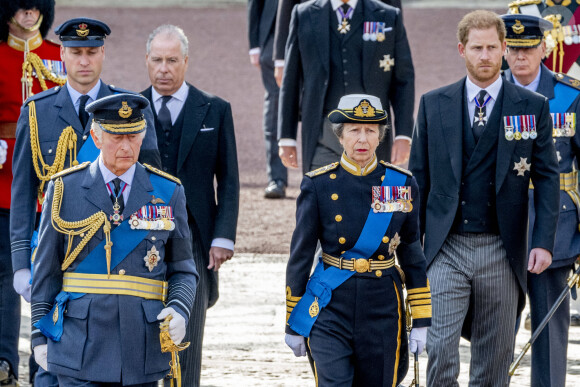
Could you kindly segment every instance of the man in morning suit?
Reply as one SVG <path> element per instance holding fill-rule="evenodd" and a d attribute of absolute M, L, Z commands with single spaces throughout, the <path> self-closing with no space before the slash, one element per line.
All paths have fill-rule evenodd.
<path fill-rule="evenodd" d="M 433 313 L 432 326 L 427 337 L 428 364 L 427 383 L 433 386 L 456 386 L 459 372 L 459 339 L 463 328 L 471 340 L 470 386 L 506 386 L 508 381 L 508 369 L 513 356 L 516 315 L 524 308 L 527 270 L 538 275 L 551 264 L 558 215 L 559 195 L 559 180 L 557 159 L 552 137 L 548 102 L 545 98 L 503 80 L 500 75 L 502 56 L 506 46 L 504 23 L 498 15 L 488 11 L 474 11 L 465 16 L 458 25 L 458 49 L 466 64 L 467 76 L 456 83 L 430 92 L 422 96 L 413 139 L 410 167 L 418 182 L 422 204 L 420 219 L 432 295 Z M 536 217 L 530 244 L 532 248 L 528 257 L 528 187 L 532 180 L 535 190 L 534 204 Z"/>
<path fill-rule="evenodd" d="M 118 387 L 125 386 L 154 387 L 170 370 L 171 353 L 161 351 L 160 321 L 169 321 L 168 331 L 172 344 L 181 344 L 194 300 L 198 276 L 193 259 L 186 211 L 184 190 L 178 179 L 148 165 L 137 162 L 147 127 L 143 112 L 149 105 L 148 100 L 136 94 L 121 93 L 102 98 L 88 105 L 86 110 L 93 114 L 91 135 L 100 153 L 94 162 L 86 162 L 53 175 L 49 183 L 43 208 L 32 292 L 31 323 L 36 328 L 31 337 L 35 356 L 40 366 L 57 375 L 59 387 Z"/>
<path fill-rule="evenodd" d="M 279 88 L 274 77 L 274 64 L 272 56 L 277 5 L 277 1 L 259 0 L 248 0 L 248 26 L 250 49 L 249 54 L 252 65 L 260 68 L 263 84 L 266 90 L 264 97 L 263 120 L 263 127 L 266 155 L 266 166 L 269 182 L 265 190 L 265 197 L 274 199 L 285 197 L 285 191 L 287 184 L 287 170 L 281 161 L 278 153 L 277 132 Z"/>
<path fill-rule="evenodd" d="M 278 133 L 281 158 L 285 166 L 298 168 L 296 148 L 297 128 L 300 109 L 302 121 L 302 170 L 306 172 L 339 160 L 342 150 L 327 118 L 328 113 L 336 107 L 341 96 L 348 94 L 368 94 L 378 96 L 387 112 L 392 105 L 394 112 L 394 126 L 397 134 L 393 145 L 390 132 L 377 150 L 377 158 L 397 164 L 406 162 L 409 155 L 413 121 L 414 97 L 414 72 L 410 50 L 400 10 L 373 0 L 316 0 L 295 6 L 293 10 L 285 57 L 284 75 L 281 88 Z"/>
<path fill-rule="evenodd" d="M 60 45 L 44 38 L 48 32 L 54 19 L 54 0 L 1 0 L 0 5 L 0 56 L 2 60 L 0 67 L 0 130 L 0 353 L 0 384 L 4 387 L 15 387 L 18 377 L 18 346 L 20 327 L 21 302 L 13 286 L 13 273 L 11 260 L 9 227 L 12 174 L 12 162 L 16 133 L 16 125 L 22 104 L 28 93 L 37 93 L 57 85 L 54 81 L 59 83 L 64 81 L 64 68 L 60 59 Z M 50 73 L 44 63 L 54 72 L 50 80 L 43 75 Z M 30 301 L 29 289 L 23 295 L 26 301 Z M 23 64 L 26 71 L 23 77 Z M 35 373 L 32 369 L 30 377 Z"/>
<path fill-rule="evenodd" d="M 552 73 L 542 62 L 546 52 L 546 44 L 544 40 L 544 31 L 552 30 L 552 23 L 539 17 L 528 15 L 502 15 L 507 31 L 506 39 L 507 47 L 505 57 L 510 67 L 505 73 L 505 79 L 531 91 L 537 92 L 548 98 L 553 119 L 553 136 L 557 153 L 560 176 L 560 211 L 552 263 L 542 274 L 528 273 L 527 280 L 530 305 L 532 331 L 536 330 L 567 284 L 567 278 L 580 252 L 580 236 L 579 225 L 580 195 L 578 184 L 578 173 L 575 167 L 580 157 L 580 135 L 576 130 L 577 117 L 580 113 L 580 96 L 579 81 L 565 75 Z M 562 303 L 532 346 L 532 358 L 531 387 L 543 386 L 562 387 L 566 386 L 566 365 L 569 327 L 570 323 L 570 304 L 567 298 Z M 535 220 L 535 208 L 530 205 L 530 239 Z M 535 189 L 529 189 L 530 203 L 533 203 Z"/>
<path fill-rule="evenodd" d="M 292 11 L 295 5 L 307 1 L 305 0 L 278 0 L 278 10 L 276 20 L 273 51 L 273 58 L 275 62 L 275 69 L 274 73 L 278 86 L 281 86 L 284 64 L 285 48 L 289 32 L 289 28 Z M 380 0 L 384 3 L 400 9 L 402 13 L 401 0 Z"/>
<path fill-rule="evenodd" d="M 202 346 L 206 309 L 214 304 L 218 297 L 218 270 L 222 264 L 233 256 L 239 205 L 239 183 L 237 157 L 233 121 L 230 104 L 222 99 L 200 90 L 185 82 L 188 59 L 188 40 L 181 28 L 171 25 L 163 25 L 154 30 L 148 39 L 146 62 L 152 86 L 142 92 L 154 107 L 158 142 L 164 170 L 180 178 L 184 186 L 187 202 L 188 220 L 192 236 L 194 257 L 200 277 L 194 306 L 185 341 L 191 342 L 191 346 L 181 353 L 182 374 L 185 386 L 199 386 Z M 214 188 L 214 178 L 217 183 L 217 192 Z"/>

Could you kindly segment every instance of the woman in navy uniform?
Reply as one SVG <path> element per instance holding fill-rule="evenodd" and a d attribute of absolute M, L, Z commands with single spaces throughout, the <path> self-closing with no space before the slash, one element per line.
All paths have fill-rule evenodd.
<path fill-rule="evenodd" d="M 287 268 L 287 309 L 286 342 L 297 356 L 305 356 L 307 346 L 314 362 L 315 377 L 319 386 L 390 386 L 403 380 L 408 366 L 403 285 L 406 285 L 413 323 L 409 346 L 411 351 L 421 353 L 424 347 L 427 329 L 431 321 L 431 306 L 429 285 L 426 275 L 426 262 L 419 240 L 417 183 L 410 172 L 376 159 L 375 150 L 385 135 L 387 115 L 377 97 L 366 95 L 348 95 L 341 98 L 338 108 L 329 114 L 333 129 L 344 149 L 341 160 L 306 174 L 301 185 L 301 192 L 297 202 L 296 226 L 291 243 L 291 253 Z M 312 261 L 319 240 L 322 248 L 322 255 L 314 273 L 310 276 Z M 395 252 L 402 268 L 395 267 Z"/>

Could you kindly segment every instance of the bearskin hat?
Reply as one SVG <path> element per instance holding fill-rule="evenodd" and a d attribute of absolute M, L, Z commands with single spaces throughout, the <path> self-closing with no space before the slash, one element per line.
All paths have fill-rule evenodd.
<path fill-rule="evenodd" d="M 54 16 L 55 0 L 0 0 L 0 41 L 6 41 L 8 36 L 8 24 L 7 24 L 19 9 L 30 9 L 34 8 L 38 9 L 43 16 L 43 20 L 39 30 L 43 38 L 44 38 L 50 29 L 54 20 Z"/>

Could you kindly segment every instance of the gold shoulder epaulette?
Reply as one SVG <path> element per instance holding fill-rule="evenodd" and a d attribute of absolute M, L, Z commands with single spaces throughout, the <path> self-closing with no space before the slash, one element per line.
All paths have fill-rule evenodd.
<path fill-rule="evenodd" d="M 508 13 L 513 14 L 519 14 L 520 12 L 519 7 L 530 5 L 538 5 L 542 3 L 542 0 L 516 0 L 508 4 Z"/>
<path fill-rule="evenodd" d="M 321 175 L 327 172 L 335 169 L 339 166 L 339 162 L 335 162 L 328 165 L 327 165 L 306 173 L 306 176 L 311 177 L 311 178 L 317 176 Z"/>
<path fill-rule="evenodd" d="M 144 163 L 143 165 L 150 171 L 156 174 L 174 182 L 180 185 L 181 185 L 181 183 L 180 179 L 172 175 L 158 169 L 148 164 Z"/>
<path fill-rule="evenodd" d="M 380 163 L 386 167 L 389 168 L 393 169 L 404 174 L 408 176 L 413 176 L 411 171 L 384 161 L 380 159 Z"/>
<path fill-rule="evenodd" d="M 83 169 L 90 165 L 92 163 L 89 161 L 87 161 L 72 167 L 63 170 L 51 176 L 51 179 L 55 179 Z"/>
<path fill-rule="evenodd" d="M 565 74 L 559 73 L 554 73 L 554 78 L 558 81 L 566 85 L 574 88 L 578 90 L 580 90 L 580 80 L 576 79 Z"/>

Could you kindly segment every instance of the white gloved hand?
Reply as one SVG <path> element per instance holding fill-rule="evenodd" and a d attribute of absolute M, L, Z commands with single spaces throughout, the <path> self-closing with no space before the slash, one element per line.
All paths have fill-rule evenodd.
<path fill-rule="evenodd" d="M 295 357 L 306 356 L 306 347 L 305 340 L 304 336 L 287 334 L 285 336 L 285 343 L 291 348 L 294 353 Z"/>
<path fill-rule="evenodd" d="M 169 315 L 173 316 L 169 324 L 169 333 L 171 338 L 176 345 L 180 344 L 185 336 L 186 331 L 186 327 L 185 318 L 171 307 L 163 309 L 157 317 L 158 320 L 163 320 Z"/>
<path fill-rule="evenodd" d="M 17 270 L 14 274 L 13 281 L 13 286 L 16 292 L 24 298 L 28 302 L 30 302 L 31 294 L 31 286 L 30 282 L 31 278 L 31 273 L 30 269 L 26 268 Z"/>
<path fill-rule="evenodd" d="M 409 350 L 413 353 L 417 352 L 418 356 L 422 353 L 425 347 L 428 328 L 426 327 L 422 327 L 418 328 L 413 328 L 410 333 L 409 340 Z"/>
<path fill-rule="evenodd" d="M 34 358 L 38 365 L 44 369 L 46 372 L 47 368 L 47 344 L 43 344 L 41 345 L 37 345 L 34 349 Z"/>

